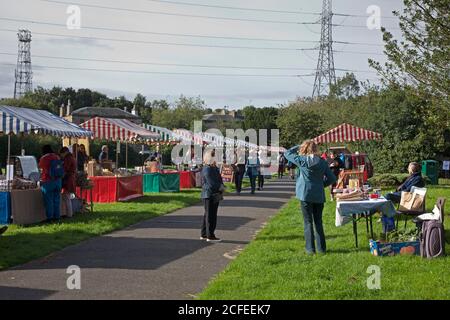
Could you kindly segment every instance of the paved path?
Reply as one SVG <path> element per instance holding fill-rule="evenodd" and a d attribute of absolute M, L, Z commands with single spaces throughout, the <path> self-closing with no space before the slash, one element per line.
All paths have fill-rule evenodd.
<path fill-rule="evenodd" d="M 65 249 L 52 255 L 0 273 L 0 299 L 191 299 L 204 288 L 213 276 L 222 271 L 243 247 L 251 241 L 256 233 L 270 217 L 274 215 L 293 195 L 295 185 L 291 181 L 283 180 L 268 183 L 265 190 L 254 195 L 245 192 L 239 196 L 227 196 L 219 209 L 218 225 L 216 234 L 224 240 L 221 244 L 210 244 L 199 240 L 199 229 L 202 213 L 201 205 L 185 208 L 164 216 L 141 222 L 125 229 L 88 240 Z M 81 290 L 68 290 L 66 283 L 69 276 L 66 272 L 69 265 L 78 265 L 81 269 Z"/>

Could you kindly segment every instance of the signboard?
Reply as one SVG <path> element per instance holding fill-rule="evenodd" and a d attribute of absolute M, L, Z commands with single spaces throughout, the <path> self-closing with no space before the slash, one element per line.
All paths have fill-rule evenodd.
<path fill-rule="evenodd" d="M 450 161 L 443 161 L 443 170 L 446 171 L 450 171 Z"/>
<path fill-rule="evenodd" d="M 17 158 L 21 161 L 20 162 L 23 176 L 25 179 L 29 179 L 31 173 L 39 173 L 39 171 L 36 159 L 34 156 L 21 156 Z"/>
<path fill-rule="evenodd" d="M 223 182 L 232 182 L 233 180 L 234 174 L 234 170 L 232 166 L 230 165 L 223 165 L 222 167 L 221 174 Z"/>

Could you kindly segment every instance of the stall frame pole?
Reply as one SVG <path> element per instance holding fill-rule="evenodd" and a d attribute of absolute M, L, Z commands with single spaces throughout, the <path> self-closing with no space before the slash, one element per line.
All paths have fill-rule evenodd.
<path fill-rule="evenodd" d="M 125 166 L 128 171 L 128 141 L 126 141 L 126 155 Z"/>

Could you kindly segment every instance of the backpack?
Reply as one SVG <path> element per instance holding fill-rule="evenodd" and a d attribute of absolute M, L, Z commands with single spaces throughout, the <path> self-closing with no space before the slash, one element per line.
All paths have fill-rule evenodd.
<path fill-rule="evenodd" d="M 423 222 L 422 226 L 422 230 L 420 238 L 420 248 L 421 256 L 425 258 L 431 258 L 440 257 L 445 254 L 445 233 L 444 228 L 442 222 L 435 220 L 428 220 Z"/>
<path fill-rule="evenodd" d="M 56 159 L 50 161 L 50 168 L 49 172 L 50 176 L 53 180 L 62 179 L 64 175 L 64 169 L 63 164 L 64 164 L 62 160 Z"/>

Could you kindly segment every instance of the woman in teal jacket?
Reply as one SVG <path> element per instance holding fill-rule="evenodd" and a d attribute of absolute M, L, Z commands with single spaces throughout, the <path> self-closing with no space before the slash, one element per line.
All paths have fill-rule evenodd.
<path fill-rule="evenodd" d="M 326 253 L 326 243 L 322 220 L 322 216 L 325 200 L 325 193 L 324 188 L 332 184 L 336 181 L 336 177 L 330 169 L 326 161 L 320 158 L 318 154 L 318 148 L 315 142 L 308 140 L 303 143 L 300 147 L 296 146 L 288 150 L 285 154 L 285 158 L 296 165 L 299 170 L 299 174 L 296 184 L 296 196 L 301 202 L 301 208 L 304 220 L 304 235 L 306 243 L 306 250 L 308 254 L 312 254 L 316 253 L 316 246 L 319 253 Z M 315 237 L 314 234 L 314 226 L 315 228 Z"/>

